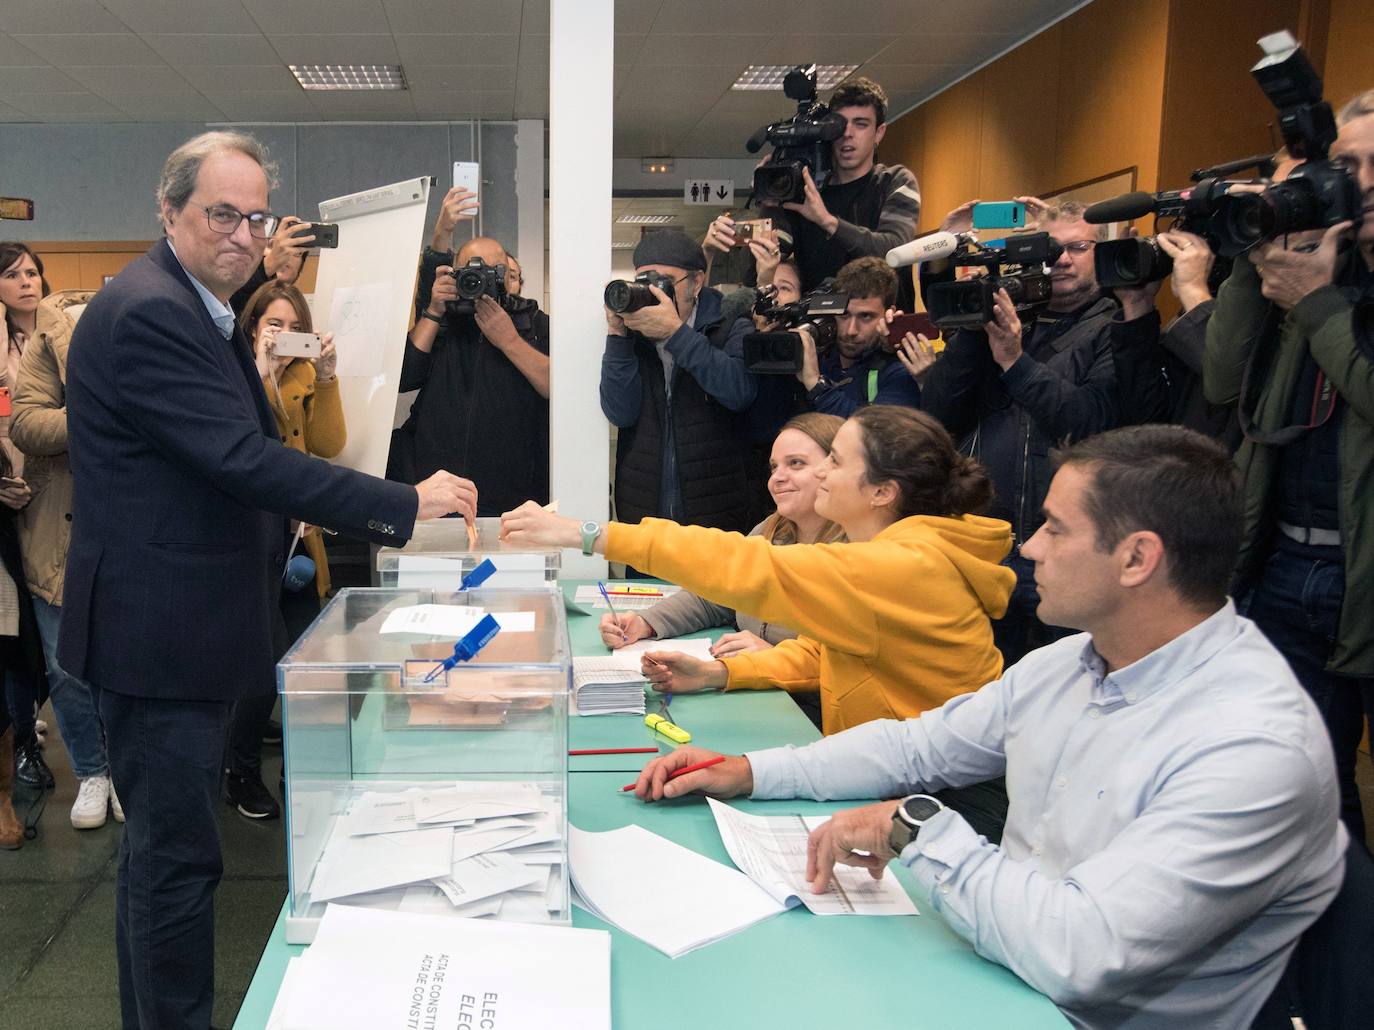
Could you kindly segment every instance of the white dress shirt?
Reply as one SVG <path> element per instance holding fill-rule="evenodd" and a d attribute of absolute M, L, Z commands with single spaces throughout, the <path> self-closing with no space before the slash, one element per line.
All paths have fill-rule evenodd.
<path fill-rule="evenodd" d="M 901 856 L 949 923 L 984 956 L 1006 966 L 1053 999 L 1077 1026 L 1124 1028 L 1246 1028 L 1274 987 L 1300 934 L 1322 913 L 1341 885 L 1347 836 L 1338 819 L 1338 794 L 1329 736 L 1314 706 L 1277 651 L 1228 601 L 1221 610 L 1163 647 L 1110 676 L 1086 633 L 1032 652 L 997 681 L 911 720 L 872 722 L 810 745 L 751 753 L 755 798 L 806 797 L 820 799 L 890 797 L 980 782 L 1005 773 L 1011 806 L 1001 847 L 991 845 L 952 809 L 933 816 Z"/>

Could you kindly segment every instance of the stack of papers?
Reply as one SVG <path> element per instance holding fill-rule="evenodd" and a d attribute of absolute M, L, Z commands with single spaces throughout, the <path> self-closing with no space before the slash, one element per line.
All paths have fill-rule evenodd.
<path fill-rule="evenodd" d="M 637 586 L 626 583 L 618 583 L 613 586 L 608 583 L 606 588 L 617 611 L 638 611 L 646 609 L 678 591 L 680 587 L 669 585 L 651 585 Z M 575 593 L 575 603 L 581 607 L 605 610 L 609 607 L 597 584 L 585 584 L 577 587 Z"/>
<path fill-rule="evenodd" d="M 707 798 L 728 854 L 738 867 L 773 897 L 790 907 L 801 904 L 817 915 L 919 915 L 910 897 L 892 874 L 875 881 L 866 869 L 841 865 L 835 866 L 831 884 L 825 894 L 815 895 L 805 878 L 808 837 L 811 831 L 828 821 L 829 816 L 756 816 L 744 814 L 724 803 Z"/>
<path fill-rule="evenodd" d="M 814 895 L 805 879 L 806 845 L 809 832 L 824 823 L 828 817 L 749 816 L 713 799 L 708 799 L 727 851 L 741 873 L 634 825 L 598 834 L 569 828 L 569 864 L 578 903 L 602 920 L 631 934 L 673 958 L 729 936 L 799 904 L 819 915 L 918 915 L 915 904 L 892 874 L 875 882 L 866 870 L 840 865 L 826 894 Z"/>
<path fill-rule="evenodd" d="M 644 715 L 645 711 L 644 687 L 647 681 L 642 672 L 642 657 L 646 652 L 670 651 L 686 653 L 703 660 L 713 660 L 710 651 L 712 641 L 706 638 L 656 638 L 638 641 L 616 650 L 607 655 L 574 657 L 573 667 L 574 709 L 577 715 L 628 714 Z"/>
<path fill-rule="evenodd" d="M 408 1030 L 419 1027 L 499 1027 L 503 1030 L 546 1030 L 549 1026 L 577 1030 L 610 1030 L 610 936 L 603 931 L 479 922 L 329 905 L 314 942 L 302 956 L 291 958 L 266 1030 Z"/>
<path fill-rule="evenodd" d="M 530 783 L 461 781 L 358 794 L 337 821 L 317 864 L 309 890 L 312 903 L 333 902 L 382 911 L 436 913 L 540 922 L 565 909 L 559 805 Z"/>

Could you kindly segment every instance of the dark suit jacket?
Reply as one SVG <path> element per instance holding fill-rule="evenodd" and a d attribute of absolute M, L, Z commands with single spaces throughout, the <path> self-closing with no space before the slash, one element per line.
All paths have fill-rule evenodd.
<path fill-rule="evenodd" d="M 70 461 L 74 478 L 73 522 L 60 636 L 60 663 L 65 670 L 101 688 L 135 696 L 203 700 L 231 699 L 261 688 L 273 673 L 272 626 L 287 540 L 285 515 L 389 544 L 402 544 L 412 532 L 418 501 L 415 489 L 339 468 L 281 445 L 261 382 L 241 332 L 222 338 L 184 271 L 164 239 L 96 295 L 77 326 L 70 346 L 67 387 Z"/>

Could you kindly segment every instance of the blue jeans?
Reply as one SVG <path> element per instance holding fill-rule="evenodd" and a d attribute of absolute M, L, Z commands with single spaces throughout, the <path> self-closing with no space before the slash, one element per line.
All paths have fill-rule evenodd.
<path fill-rule="evenodd" d="M 58 636 L 62 609 L 34 595 L 32 599 L 35 618 L 41 638 L 48 678 L 50 698 L 59 731 L 68 750 L 74 773 L 81 779 L 109 773 L 103 729 L 87 684 L 61 669 L 57 659 Z"/>
<path fill-rule="evenodd" d="M 1240 606 L 1243 613 L 1253 620 L 1284 657 L 1319 709 L 1331 736 L 1341 797 L 1341 818 L 1352 835 L 1362 842 L 1366 837 L 1355 774 L 1356 754 L 1367 714 L 1374 718 L 1374 679 L 1330 674 L 1325 668 L 1335 647 L 1344 591 L 1344 565 L 1338 550 L 1299 545 L 1282 537 L 1265 562 L 1256 585 Z"/>

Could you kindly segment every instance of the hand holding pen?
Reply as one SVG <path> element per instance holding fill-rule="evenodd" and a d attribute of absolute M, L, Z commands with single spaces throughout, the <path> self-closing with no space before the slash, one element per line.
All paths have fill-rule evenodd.
<path fill-rule="evenodd" d="M 616 614 L 609 613 L 602 616 L 599 627 L 602 640 L 606 647 L 614 650 L 642 639 L 648 639 L 656 636 L 654 629 L 640 614 L 628 612 Z"/>
<path fill-rule="evenodd" d="M 720 799 L 749 794 L 753 789 L 752 768 L 746 756 L 726 756 L 693 745 L 684 745 L 671 752 L 651 761 L 644 767 L 635 783 L 628 786 L 640 800 L 648 802 L 677 797 L 690 793 L 699 793 Z"/>
<path fill-rule="evenodd" d="M 598 588 L 616 625 L 621 625 L 622 646 L 630 643 L 628 635 L 621 623 L 621 617 L 616 611 L 604 582 L 598 582 Z"/>

